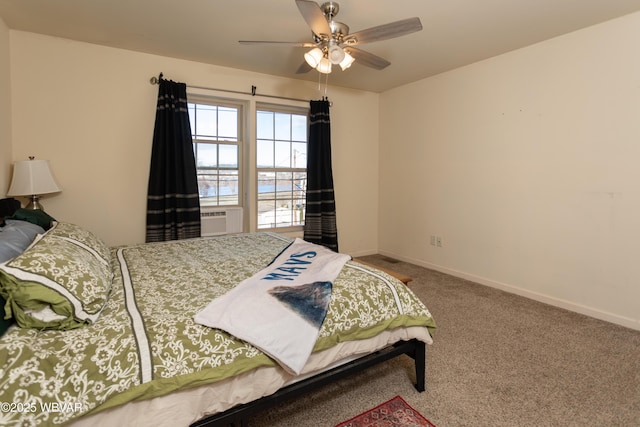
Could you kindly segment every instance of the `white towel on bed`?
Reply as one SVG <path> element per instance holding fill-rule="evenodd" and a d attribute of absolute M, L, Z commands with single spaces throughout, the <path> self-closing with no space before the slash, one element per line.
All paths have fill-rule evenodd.
<path fill-rule="evenodd" d="M 347 255 L 336 253 L 322 246 L 296 239 L 265 268 L 253 276 L 243 281 L 226 294 L 214 300 L 194 317 L 195 322 L 209 327 L 221 329 L 255 346 L 273 358 L 288 371 L 297 374 L 301 371 L 312 351 L 329 304 L 332 284 L 346 262 L 351 258 Z"/>

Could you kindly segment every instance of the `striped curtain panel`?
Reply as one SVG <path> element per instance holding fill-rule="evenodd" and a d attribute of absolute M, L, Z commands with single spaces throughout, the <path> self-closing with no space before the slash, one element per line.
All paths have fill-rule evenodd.
<path fill-rule="evenodd" d="M 330 124 L 329 101 L 325 98 L 319 101 L 310 101 L 310 120 L 309 137 L 307 153 L 307 178 L 306 209 L 304 231 L 304 240 L 321 245 L 338 252 L 338 240 L 336 218 L 336 209 L 332 171 Z"/>
<path fill-rule="evenodd" d="M 160 78 L 148 188 L 147 207 L 146 242 L 155 242 L 200 237 L 200 208 L 196 169 L 187 105 L 186 84 Z"/>

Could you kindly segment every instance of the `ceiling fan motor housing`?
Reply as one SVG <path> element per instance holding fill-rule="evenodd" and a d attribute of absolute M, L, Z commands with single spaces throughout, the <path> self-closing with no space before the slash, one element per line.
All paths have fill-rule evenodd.
<path fill-rule="evenodd" d="M 323 13 L 327 18 L 328 21 L 330 21 L 338 14 L 339 10 L 339 4 L 336 2 L 330 1 L 322 4 L 320 7 Z"/>
<path fill-rule="evenodd" d="M 349 35 L 349 28 L 346 24 L 332 20 L 328 23 L 332 33 L 332 37 L 338 42 L 341 42 L 344 36 Z"/>

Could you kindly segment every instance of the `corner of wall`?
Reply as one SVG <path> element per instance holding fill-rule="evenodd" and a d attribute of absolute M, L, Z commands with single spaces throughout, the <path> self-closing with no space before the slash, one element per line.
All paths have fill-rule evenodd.
<path fill-rule="evenodd" d="M 10 30 L 0 17 L 0 159 L 3 159 L 0 163 L 0 197 L 4 197 L 6 193 L 9 183 L 10 168 L 12 157 L 12 147 L 11 136 L 12 132 L 11 107 L 11 75 L 10 70 L 11 66 L 10 49 Z"/>

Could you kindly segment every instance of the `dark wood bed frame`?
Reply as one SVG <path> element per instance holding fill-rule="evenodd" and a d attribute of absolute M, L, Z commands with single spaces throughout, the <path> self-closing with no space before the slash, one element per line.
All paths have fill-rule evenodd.
<path fill-rule="evenodd" d="M 193 423 L 190 427 L 221 427 L 225 426 L 248 427 L 250 417 L 254 414 L 280 404 L 289 399 L 325 385 L 335 380 L 340 379 L 395 357 L 405 354 L 413 358 L 415 363 L 416 382 L 415 387 L 420 392 L 425 391 L 425 375 L 426 371 L 425 344 L 417 339 L 413 339 L 409 341 L 401 341 L 383 349 L 327 371 L 322 372 L 309 378 L 284 387 L 271 395 L 263 397 L 254 401 L 231 408 L 226 411 L 207 417 Z"/>

